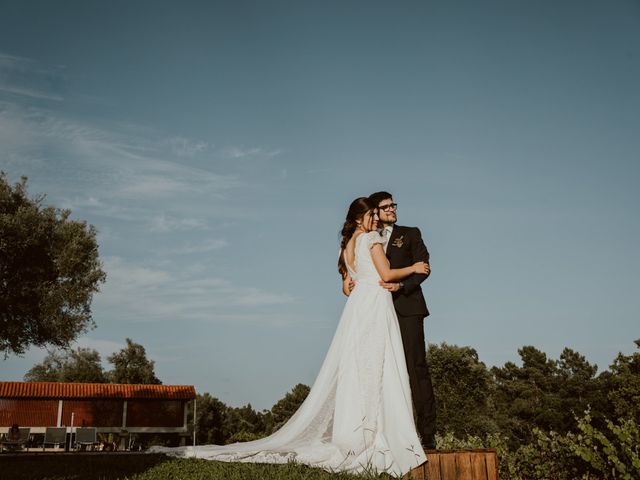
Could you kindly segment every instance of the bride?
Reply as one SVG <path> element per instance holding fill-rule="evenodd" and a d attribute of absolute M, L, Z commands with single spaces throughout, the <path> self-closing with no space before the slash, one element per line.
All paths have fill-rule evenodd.
<path fill-rule="evenodd" d="M 330 347 L 310 393 L 298 410 L 279 430 L 267 437 L 259 440 L 222 446 L 212 445 L 172 448 L 155 447 L 153 451 L 174 455 L 233 462 L 284 463 L 292 461 L 332 471 L 367 472 L 386 472 L 399 477 L 427 460 L 414 425 L 410 386 L 399 327 L 390 292 L 379 286 L 380 279 L 386 282 L 397 281 L 416 273 L 426 273 L 427 266 L 423 261 L 402 269 L 390 269 L 383 247 L 385 240 L 375 229 L 377 224 L 376 206 L 363 196 L 351 202 L 342 231 L 341 249 L 338 266 L 343 279 L 349 276 L 355 280 L 355 286 L 347 301 Z"/>

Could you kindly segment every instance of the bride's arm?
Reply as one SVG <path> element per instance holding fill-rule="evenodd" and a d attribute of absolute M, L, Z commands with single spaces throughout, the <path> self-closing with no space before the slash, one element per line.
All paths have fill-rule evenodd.
<path fill-rule="evenodd" d="M 372 258 L 376 269 L 381 278 L 385 282 L 392 282 L 401 280 L 415 273 L 427 274 L 426 273 L 428 266 L 425 262 L 417 262 L 411 266 L 399 269 L 391 269 L 383 248 L 382 244 L 378 243 L 372 244 L 371 251 Z"/>

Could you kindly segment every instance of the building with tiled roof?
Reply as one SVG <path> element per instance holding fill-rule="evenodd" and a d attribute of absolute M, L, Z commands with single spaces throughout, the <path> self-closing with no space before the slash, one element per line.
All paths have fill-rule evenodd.
<path fill-rule="evenodd" d="M 191 400 L 195 398 L 195 390 L 193 386 L 177 385 L 116 384 L 94 383 L 70 383 L 48 382 L 0 382 L 0 398 L 49 398 L 62 399 L 66 398 L 83 399 L 111 398 L 130 399 L 162 399 Z"/>
<path fill-rule="evenodd" d="M 15 423 L 22 427 L 31 427 L 31 433 L 43 433 L 47 427 L 67 427 L 70 431 L 75 427 L 97 427 L 99 432 L 118 434 L 125 432 L 129 434 L 178 434 L 184 437 L 187 432 L 187 405 L 197 397 L 194 386 L 176 385 L 105 384 L 37 382 L 0 382 L 0 428 L 8 427 Z"/>

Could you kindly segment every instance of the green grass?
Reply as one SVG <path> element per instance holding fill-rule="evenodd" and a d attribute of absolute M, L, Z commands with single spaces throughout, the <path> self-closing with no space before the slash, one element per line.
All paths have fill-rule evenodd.
<path fill-rule="evenodd" d="M 6 474 L 13 480 L 196 480 L 390 480 L 394 477 L 387 475 L 334 473 L 293 463 L 279 465 L 273 464 L 231 463 L 194 459 L 172 458 L 157 454 L 120 454 L 116 453 L 94 454 L 46 454 L 34 455 L 30 454 L 0 455 L 0 479 Z"/>
<path fill-rule="evenodd" d="M 264 480 L 268 479 L 287 480 L 333 480 L 392 479 L 387 475 L 355 475 L 344 473 L 332 473 L 319 469 L 293 463 L 279 465 L 271 464 L 231 463 L 194 459 L 175 459 L 157 465 L 142 473 L 131 477 L 127 480 L 156 480 L 160 479 L 181 480 Z"/>

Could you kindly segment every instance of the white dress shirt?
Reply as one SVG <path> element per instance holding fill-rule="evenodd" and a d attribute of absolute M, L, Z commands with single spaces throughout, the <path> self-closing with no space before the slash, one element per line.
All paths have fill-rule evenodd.
<path fill-rule="evenodd" d="M 386 226 L 383 230 L 383 234 L 387 240 L 384 244 L 384 249 L 385 253 L 386 253 L 388 246 L 390 237 L 392 233 L 393 229 L 393 225 L 388 225 L 390 226 Z"/>

